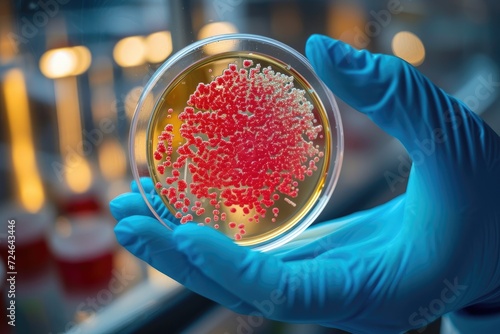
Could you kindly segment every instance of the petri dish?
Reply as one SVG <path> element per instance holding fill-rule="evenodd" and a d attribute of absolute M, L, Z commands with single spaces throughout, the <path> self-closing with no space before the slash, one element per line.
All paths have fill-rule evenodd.
<path fill-rule="evenodd" d="M 313 223 L 330 199 L 340 172 L 343 153 L 343 134 L 340 116 L 334 96 L 317 76 L 304 56 L 281 42 L 261 36 L 245 34 L 230 34 L 216 36 L 196 42 L 177 52 L 158 68 L 144 88 L 132 119 L 130 137 L 130 158 L 133 175 L 146 202 L 157 219 L 170 229 L 182 224 L 193 223 L 210 226 L 231 238 L 238 244 L 263 251 L 277 247 L 291 240 Z M 152 179 L 154 191 L 140 182 L 144 178 Z"/>

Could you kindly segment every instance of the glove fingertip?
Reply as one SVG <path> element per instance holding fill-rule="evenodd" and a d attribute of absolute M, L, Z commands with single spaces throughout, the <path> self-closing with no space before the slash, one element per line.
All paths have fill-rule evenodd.
<path fill-rule="evenodd" d="M 130 187 L 131 191 L 135 192 L 139 192 L 138 186 L 136 181 L 134 180 L 132 180 L 130 184 Z"/>
<path fill-rule="evenodd" d="M 114 232 L 117 240 L 123 247 L 127 248 L 132 245 L 137 241 L 137 233 L 134 229 L 132 223 L 131 225 L 130 219 L 125 218 L 118 223 L 114 228 Z"/>
<path fill-rule="evenodd" d="M 152 179 L 149 177 L 141 177 L 139 182 L 145 193 L 150 193 L 153 189 L 154 191 L 154 185 Z M 131 190 L 138 193 L 140 192 L 139 187 L 139 185 L 136 180 L 132 180 L 134 181 L 131 181 Z"/>
<path fill-rule="evenodd" d="M 116 220 L 120 220 L 121 219 L 123 214 L 124 208 L 128 206 L 129 201 L 131 193 L 124 193 L 119 195 L 110 201 L 109 205 L 110 211 L 112 215 Z"/>
<path fill-rule="evenodd" d="M 306 55 L 313 64 L 314 67 L 318 70 L 326 66 L 331 70 L 330 66 L 328 66 L 328 62 L 330 62 L 336 66 L 348 66 L 352 65 L 352 61 L 359 56 L 362 51 L 356 49 L 350 45 L 339 40 L 334 39 L 327 36 L 317 34 L 311 36 L 306 43 Z"/>
<path fill-rule="evenodd" d="M 154 218 L 146 216 L 132 216 L 121 219 L 114 229 L 115 235 L 120 244 L 136 255 L 143 252 L 139 250 L 145 245 L 152 245 L 156 243 L 167 244 L 172 237 L 172 231 L 167 228 Z"/>

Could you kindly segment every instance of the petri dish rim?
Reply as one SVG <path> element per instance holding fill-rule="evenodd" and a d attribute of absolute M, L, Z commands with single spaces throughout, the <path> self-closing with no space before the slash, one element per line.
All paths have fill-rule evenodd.
<path fill-rule="evenodd" d="M 202 60 L 213 55 L 203 50 L 208 46 L 221 45 L 231 43 L 238 47 L 237 51 L 252 52 L 258 53 L 277 60 L 283 63 L 289 64 L 302 79 L 312 87 L 319 101 L 323 105 L 330 130 L 332 143 L 330 161 L 324 186 L 316 202 L 312 204 L 310 209 L 294 227 L 288 230 L 284 234 L 276 236 L 260 244 L 251 246 L 254 250 L 265 251 L 281 246 L 296 237 L 315 221 L 330 199 L 336 186 L 340 173 L 343 157 L 344 144 L 343 139 L 343 130 L 339 110 L 333 94 L 315 73 L 307 58 L 294 49 L 281 42 L 262 36 L 238 33 L 234 34 L 220 35 L 201 40 L 193 43 L 175 53 L 156 70 L 143 89 L 130 126 L 129 153 L 131 168 L 134 179 L 137 183 L 138 189 L 152 213 L 163 225 L 172 230 L 178 225 L 160 217 L 149 200 L 151 193 L 146 193 L 140 182 L 141 177 L 151 175 L 147 157 L 145 154 L 148 137 L 145 133 L 143 150 L 138 151 L 136 142 L 142 138 L 138 134 L 138 128 L 142 123 L 147 122 L 159 102 L 155 97 L 156 92 L 159 98 L 167 88 L 161 83 L 173 84 L 185 69 Z M 138 161 L 142 161 L 147 166 L 140 168 Z M 196 56 L 194 61 L 187 56 Z"/>

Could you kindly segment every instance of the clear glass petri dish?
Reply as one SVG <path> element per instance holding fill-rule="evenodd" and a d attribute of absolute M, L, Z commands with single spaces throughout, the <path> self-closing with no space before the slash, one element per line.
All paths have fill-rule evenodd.
<path fill-rule="evenodd" d="M 227 34 L 201 40 L 177 52 L 158 68 L 143 90 L 131 124 L 130 141 L 130 159 L 132 171 L 141 193 L 156 218 L 168 228 L 173 229 L 180 224 L 195 223 L 212 227 L 231 238 L 238 244 L 264 251 L 280 246 L 294 238 L 313 223 L 330 199 L 339 176 L 343 154 L 343 134 L 340 116 L 334 96 L 316 74 L 304 56 L 281 42 L 260 36 L 245 34 Z"/>

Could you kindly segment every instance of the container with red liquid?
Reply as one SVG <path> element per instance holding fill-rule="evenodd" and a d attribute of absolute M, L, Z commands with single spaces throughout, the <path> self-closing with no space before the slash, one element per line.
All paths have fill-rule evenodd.
<path fill-rule="evenodd" d="M 107 217 L 99 215 L 90 215 L 86 214 L 77 216 L 63 217 L 59 219 L 50 238 L 50 245 L 56 261 L 62 279 L 66 287 L 70 289 L 80 289 L 97 286 L 104 285 L 111 279 L 113 266 L 113 255 L 116 245 L 113 231 L 113 227 L 110 221 Z"/>

